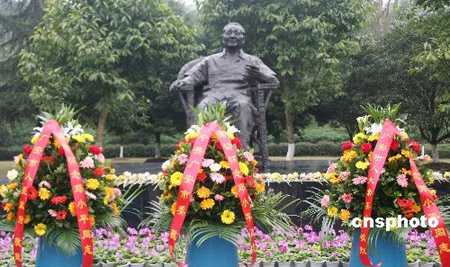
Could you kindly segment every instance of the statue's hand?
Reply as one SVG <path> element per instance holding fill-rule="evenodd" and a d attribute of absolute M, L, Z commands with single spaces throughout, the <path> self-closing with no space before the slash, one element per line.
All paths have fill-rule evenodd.
<path fill-rule="evenodd" d="M 248 74 L 248 78 L 251 85 L 252 84 L 257 83 L 260 79 L 260 71 L 258 67 L 254 65 L 249 64 L 245 66 L 245 68 Z"/>
<path fill-rule="evenodd" d="M 185 85 L 184 81 L 182 80 L 177 80 L 173 82 L 172 83 L 169 88 L 169 90 L 170 92 L 175 91 L 179 89 L 184 85 Z"/>

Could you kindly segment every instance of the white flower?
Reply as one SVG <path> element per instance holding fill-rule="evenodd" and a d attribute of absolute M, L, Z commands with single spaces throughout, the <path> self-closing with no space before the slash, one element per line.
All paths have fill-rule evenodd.
<path fill-rule="evenodd" d="M 373 123 L 370 127 L 365 128 L 366 131 L 370 133 L 372 134 L 370 135 L 375 135 L 381 132 L 383 126 L 382 125 L 382 124 Z"/>
<path fill-rule="evenodd" d="M 220 184 L 224 182 L 225 181 L 225 177 L 221 174 L 213 172 L 213 173 L 210 174 L 211 179 L 217 184 Z"/>
<path fill-rule="evenodd" d="M 239 134 L 240 132 L 240 130 L 233 125 L 232 125 L 227 122 L 225 124 L 227 128 L 227 132 L 228 132 L 234 135 L 234 133 L 238 132 Z"/>
<path fill-rule="evenodd" d="M 185 134 L 189 134 L 194 133 L 200 131 L 201 127 L 197 125 L 192 125 L 185 133 Z"/>
<path fill-rule="evenodd" d="M 209 167 L 212 172 L 218 172 L 220 170 L 221 166 L 221 165 L 217 163 L 214 163 L 209 166 Z"/>
<path fill-rule="evenodd" d="M 166 160 L 162 165 L 162 169 L 163 171 L 167 170 L 170 165 L 170 160 Z"/>
<path fill-rule="evenodd" d="M 18 174 L 17 170 L 13 169 L 7 172 L 7 178 L 11 181 L 17 178 Z"/>

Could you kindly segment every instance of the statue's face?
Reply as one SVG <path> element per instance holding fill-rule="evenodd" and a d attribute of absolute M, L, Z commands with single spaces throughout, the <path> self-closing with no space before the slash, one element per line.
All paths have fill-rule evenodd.
<path fill-rule="evenodd" d="M 223 38 L 223 42 L 226 48 L 241 48 L 245 41 L 245 36 L 242 28 L 236 25 L 232 25 L 228 27 L 227 27 L 224 32 L 222 36 Z"/>

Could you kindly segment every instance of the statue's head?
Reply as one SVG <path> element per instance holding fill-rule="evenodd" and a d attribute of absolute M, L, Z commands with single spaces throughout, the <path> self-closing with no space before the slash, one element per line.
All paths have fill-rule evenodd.
<path fill-rule="evenodd" d="M 223 32 L 222 37 L 223 43 L 226 48 L 241 48 L 245 42 L 245 29 L 239 23 L 235 22 L 230 22 L 223 28 Z"/>

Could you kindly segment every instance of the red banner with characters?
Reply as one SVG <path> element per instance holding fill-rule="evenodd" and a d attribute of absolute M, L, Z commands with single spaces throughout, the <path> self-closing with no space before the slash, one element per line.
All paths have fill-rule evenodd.
<path fill-rule="evenodd" d="M 434 198 L 425 183 L 416 165 L 411 153 L 409 157 L 413 180 L 418 190 L 421 200 L 422 207 L 427 219 L 434 218 L 438 220 L 438 226 L 431 229 L 441 260 L 443 266 L 450 266 L 450 241 L 442 216 L 435 203 Z M 365 200 L 363 218 L 370 218 L 372 213 L 374 195 L 377 184 L 388 155 L 390 147 L 395 135 L 405 138 L 397 128 L 390 120 L 386 120 L 381 131 L 380 136 L 373 153 L 372 160 L 370 161 Z M 361 230 L 359 251 L 361 263 L 367 266 L 374 266 L 369 258 L 368 251 L 368 246 L 369 228 L 363 224 Z M 376 266 L 381 266 L 381 262 Z"/>
<path fill-rule="evenodd" d="M 88 209 L 86 200 L 86 196 L 83 185 L 83 180 L 80 173 L 78 163 L 66 140 L 64 133 L 58 123 L 54 120 L 50 120 L 45 123 L 42 131 L 29 156 L 26 167 L 21 195 L 20 195 L 14 234 L 14 255 L 15 261 L 18 267 L 22 266 L 21 258 L 22 244 L 23 238 L 25 213 L 28 196 L 28 189 L 33 187 L 33 182 L 39 167 L 41 159 L 46 147 L 48 141 L 52 135 L 60 144 L 64 151 L 67 163 L 76 209 L 77 218 L 83 258 L 83 267 L 90 267 L 93 263 L 93 245 L 90 227 Z"/>
<path fill-rule="evenodd" d="M 208 145 L 212 134 L 215 133 L 223 149 L 226 158 L 230 166 L 237 190 L 242 208 L 250 234 L 252 250 L 252 265 L 256 259 L 256 248 L 254 236 L 254 225 L 251 210 L 251 202 L 241 173 L 238 164 L 238 158 L 235 150 L 226 132 L 222 131 L 220 125 L 216 122 L 209 122 L 200 131 L 199 135 L 194 144 L 185 169 L 183 175 L 177 198 L 174 217 L 171 226 L 169 234 L 169 248 L 171 256 L 175 259 L 174 248 L 186 217 L 190 201 L 195 184 L 196 179 Z M 182 262 L 177 262 L 178 266 L 187 266 Z"/>

